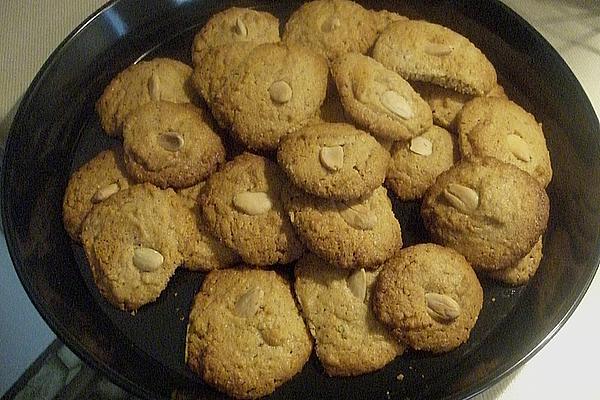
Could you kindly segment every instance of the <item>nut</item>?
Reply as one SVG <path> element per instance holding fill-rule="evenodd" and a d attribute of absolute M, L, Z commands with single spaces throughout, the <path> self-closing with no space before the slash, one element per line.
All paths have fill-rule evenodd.
<path fill-rule="evenodd" d="M 246 26 L 240 17 L 238 17 L 235 22 L 234 31 L 237 35 L 245 37 L 248 35 L 248 30 Z"/>
<path fill-rule="evenodd" d="M 409 150 L 416 154 L 424 156 L 428 156 L 432 154 L 432 142 L 427 138 L 420 136 L 418 136 L 411 139 Z"/>
<path fill-rule="evenodd" d="M 239 316 L 244 318 L 248 318 L 254 316 L 258 311 L 263 300 L 264 296 L 264 291 L 258 287 L 254 287 L 239 297 L 235 304 L 234 309 L 235 313 Z"/>
<path fill-rule="evenodd" d="M 99 188 L 91 199 L 92 203 L 98 203 L 105 200 L 120 190 L 119 185 L 116 183 L 112 183 L 110 184 Z"/>
<path fill-rule="evenodd" d="M 339 207 L 339 213 L 346 223 L 355 229 L 364 230 L 372 230 L 377 223 L 377 216 L 367 205 L 361 204 L 355 204 L 357 205 Z"/>
<path fill-rule="evenodd" d="M 344 152 L 343 147 L 338 145 L 339 146 L 326 147 L 322 147 L 319 154 L 321 164 L 329 170 L 332 171 L 336 171 L 342 168 L 344 160 Z"/>
<path fill-rule="evenodd" d="M 476 191 L 468 187 L 451 182 L 443 192 L 445 198 L 450 204 L 461 212 L 468 213 L 477 209 L 479 202 L 479 196 Z"/>
<path fill-rule="evenodd" d="M 424 52 L 430 55 L 437 56 L 444 56 L 450 54 L 454 50 L 453 46 L 446 44 L 427 42 L 423 48 Z"/>
<path fill-rule="evenodd" d="M 393 90 L 387 90 L 380 96 L 380 100 L 383 106 L 391 112 L 400 117 L 404 119 L 408 119 L 412 118 L 414 114 L 407 100 L 401 95 L 397 92 Z"/>
<path fill-rule="evenodd" d="M 150 272 L 154 271 L 160 267 L 163 263 L 164 259 L 163 255 L 159 252 L 151 248 L 143 247 L 134 248 L 133 263 L 137 269 L 143 272 Z"/>
<path fill-rule="evenodd" d="M 359 300 L 364 301 L 366 296 L 367 285 L 366 280 L 366 273 L 363 267 L 362 269 L 352 272 L 347 278 L 347 283 L 348 287 L 354 296 L 358 298 Z"/>
<path fill-rule="evenodd" d="M 169 131 L 163 133 L 158 136 L 158 142 L 161 147 L 168 151 L 175 152 L 180 150 L 184 145 L 184 138 L 179 132 Z"/>
<path fill-rule="evenodd" d="M 427 313 L 434 319 L 446 322 L 452 321 L 460 315 L 461 309 L 459 304 L 454 299 L 449 296 L 437 293 L 426 293 L 425 296 Z"/>
<path fill-rule="evenodd" d="M 160 88 L 160 79 L 158 75 L 154 73 L 152 73 L 152 74 L 148 81 L 148 87 L 149 95 L 152 101 L 160 101 L 161 97 Z"/>
<path fill-rule="evenodd" d="M 291 99 L 292 95 L 292 89 L 288 83 L 284 81 L 280 80 L 281 81 L 276 81 L 270 86 L 269 91 L 270 97 L 273 102 L 281 104 L 286 103 Z"/>
<path fill-rule="evenodd" d="M 263 214 L 269 211 L 272 207 L 272 202 L 267 193 L 263 192 L 241 192 L 234 195 L 233 200 L 233 204 L 237 210 L 252 216 Z"/>
<path fill-rule="evenodd" d="M 522 161 L 527 162 L 531 161 L 531 153 L 528 144 L 519 136 L 515 134 L 509 134 L 506 138 L 509 149 L 516 158 Z"/>
<path fill-rule="evenodd" d="M 321 31 L 324 32 L 332 32 L 341 26 L 341 22 L 339 18 L 335 15 L 331 15 L 325 20 L 321 26 Z"/>

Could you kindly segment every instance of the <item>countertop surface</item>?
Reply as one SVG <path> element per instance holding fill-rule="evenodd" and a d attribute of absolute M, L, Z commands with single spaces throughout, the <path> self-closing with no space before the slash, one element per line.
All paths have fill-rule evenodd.
<path fill-rule="evenodd" d="M 600 279 L 597 275 L 576 311 L 554 338 L 527 363 L 510 373 L 487 391 L 477 396 L 477 400 L 542 398 L 547 399 L 600 399 L 600 390 L 597 374 L 597 365 L 600 358 L 600 347 L 597 342 L 598 314 L 600 307 Z M 4 141 L 22 95 L 43 63 L 60 42 L 90 14 L 103 4 L 104 0 L 79 0 L 74 2 L 66 0 L 3 0 L 0 4 L 0 72 L 0 85 L 3 95 L 0 99 L 0 144 Z M 503 0 L 506 4 L 532 24 L 556 49 L 574 72 L 589 97 L 597 115 L 600 115 L 600 2 L 593 0 Z M 0 396 L 54 337 L 34 309 L 20 285 L 6 252 L 3 236 L 0 251 Z"/>

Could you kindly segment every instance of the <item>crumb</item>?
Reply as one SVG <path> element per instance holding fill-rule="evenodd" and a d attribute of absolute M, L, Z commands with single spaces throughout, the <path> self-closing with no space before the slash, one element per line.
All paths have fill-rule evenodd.
<path fill-rule="evenodd" d="M 404 378 L 404 374 L 400 373 L 401 374 L 398 374 L 396 378 L 398 381 L 402 381 Z"/>
<path fill-rule="evenodd" d="M 413 367 L 411 366 L 408 367 L 410 368 L 408 369 L 413 370 Z"/>
<path fill-rule="evenodd" d="M 387 399 L 391 399 L 390 393 L 391 392 L 387 391 L 386 392 Z"/>
<path fill-rule="evenodd" d="M 491 299 L 492 302 L 495 302 L 496 300 L 495 296 L 494 298 L 493 296 Z"/>
<path fill-rule="evenodd" d="M 176 292 L 174 292 L 174 297 L 177 297 L 178 293 Z"/>

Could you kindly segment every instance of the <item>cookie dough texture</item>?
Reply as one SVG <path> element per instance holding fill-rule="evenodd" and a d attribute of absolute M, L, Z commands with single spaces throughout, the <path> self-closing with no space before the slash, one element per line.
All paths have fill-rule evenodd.
<path fill-rule="evenodd" d="M 285 205 L 291 220 L 298 234 L 310 251 L 336 267 L 353 269 L 368 268 L 373 269 L 395 254 L 402 247 L 401 228 L 393 212 L 391 202 L 384 187 L 378 187 L 369 197 L 356 201 L 342 202 L 318 198 L 295 189 L 288 192 L 285 197 Z"/>
<path fill-rule="evenodd" d="M 483 290 L 474 271 L 464 257 L 454 250 L 433 244 L 419 244 L 401 250 L 399 254 L 384 264 L 378 277 L 373 297 L 373 308 L 378 318 L 392 329 L 399 339 L 404 341 L 414 349 L 431 351 L 437 353 L 449 351 L 466 342 L 472 329 L 475 325 L 483 303 Z M 453 312 L 450 318 L 444 318 L 431 311 L 439 309 L 427 299 L 432 295 L 445 299 L 450 298 L 449 302 L 454 305 Z"/>
<path fill-rule="evenodd" d="M 482 96 L 491 90 L 495 86 L 497 78 L 495 69 L 482 52 L 465 37 L 443 26 L 420 20 L 397 21 L 390 25 L 379 37 L 373 49 L 373 57 L 388 68 L 393 70 L 406 79 L 433 83 L 465 94 Z"/>
<path fill-rule="evenodd" d="M 388 26 L 394 22 L 399 21 L 405 21 L 409 19 L 404 16 L 397 13 L 386 10 L 369 10 L 374 17 L 375 18 L 377 31 L 379 33 L 383 32 Z"/>
<path fill-rule="evenodd" d="M 463 155 L 486 156 L 491 156 L 515 165 L 530 174 L 539 181 L 542 186 L 547 187 L 552 177 L 551 162 L 544 135 L 541 125 L 536 122 L 535 117 L 510 100 L 498 98 L 477 98 L 468 102 L 457 117 L 460 150 Z"/>
<path fill-rule="evenodd" d="M 422 203 L 421 212 L 425 225 L 433 240 L 437 243 L 453 248 L 463 254 L 473 267 L 479 270 L 496 270 L 509 267 L 530 252 L 532 248 L 546 228 L 549 214 L 549 200 L 545 191 L 533 177 L 513 165 L 502 162 L 493 157 L 464 159 L 439 176 L 425 194 Z"/>
<path fill-rule="evenodd" d="M 156 58 L 149 61 L 142 61 L 127 68 L 118 74 L 109 84 L 96 104 L 96 109 L 98 113 L 102 127 L 109 136 L 121 136 L 123 124 L 128 115 L 144 104 L 162 100 L 177 103 L 188 103 L 195 102 L 196 98 L 195 91 L 191 83 L 192 68 L 179 61 L 166 58 Z"/>
<path fill-rule="evenodd" d="M 280 144 L 277 155 L 278 162 L 290 180 L 302 190 L 320 197 L 344 200 L 356 199 L 369 194 L 383 183 L 389 160 L 389 155 L 385 150 L 374 138 L 364 131 L 359 130 L 348 124 L 324 123 L 305 127 L 284 137 Z"/>
<path fill-rule="evenodd" d="M 404 348 L 376 318 L 370 306 L 373 287 L 378 271 L 351 271 L 335 268 L 311 254 L 301 259 L 296 265 L 295 274 L 295 292 L 311 333 L 315 340 L 316 353 L 327 374 L 331 376 L 353 376 L 371 372 L 382 368 L 403 352 Z M 363 275 L 352 280 L 352 274 Z"/>
<path fill-rule="evenodd" d="M 378 29 L 382 24 L 380 18 L 375 14 L 354 2 L 346 0 L 316 0 L 303 4 L 292 14 L 286 24 L 282 39 L 285 43 L 299 43 L 314 50 L 331 61 L 343 54 L 350 52 L 355 52 L 365 54 L 375 41 L 378 33 Z"/>
<path fill-rule="evenodd" d="M 234 136 L 252 150 L 275 150 L 281 137 L 304 126 L 317 115 L 326 95 L 328 68 L 325 59 L 307 48 L 294 44 L 288 44 L 264 44 L 254 48 L 236 69 L 235 73 L 228 77 L 221 90 L 215 97 L 211 109 L 221 126 L 230 128 Z"/>
<path fill-rule="evenodd" d="M 515 264 L 504 269 L 489 272 L 488 276 L 495 280 L 502 282 L 509 285 L 516 286 L 526 284 L 536 272 L 540 264 L 542 257 L 542 239 L 540 238 L 529 253 Z"/>
<path fill-rule="evenodd" d="M 177 266 L 181 264 L 182 256 L 179 250 L 180 244 L 179 232 L 181 205 L 177 196 L 172 190 L 161 190 L 149 184 L 141 184 L 132 186 L 115 194 L 93 208 L 84 222 L 81 235 L 83 246 L 96 284 L 100 292 L 110 303 L 124 310 L 132 311 L 157 299 L 166 286 Z M 141 265 L 135 261 L 140 250 L 160 253 L 162 262 L 151 265 Z"/>
<path fill-rule="evenodd" d="M 452 166 L 460 157 L 456 137 L 441 127 L 433 126 L 421 135 L 408 141 L 398 141 L 393 143 L 391 150 L 391 158 L 386 177 L 386 184 L 402 201 L 407 201 L 420 199 L 428 188 L 434 183 L 437 176 Z"/>
<path fill-rule="evenodd" d="M 186 364 L 207 383 L 235 398 L 256 398 L 268 395 L 299 372 L 310 356 L 312 349 L 311 339 L 297 308 L 288 282 L 273 271 L 238 269 L 213 271 L 207 275 L 196 298 L 190 315 L 187 335 Z"/>
<path fill-rule="evenodd" d="M 178 188 L 191 186 L 206 178 L 210 174 L 225 160 L 225 150 L 220 138 L 213 129 L 209 113 L 190 104 L 180 104 L 161 101 L 146 104 L 129 116 L 125 122 L 123 130 L 126 167 L 129 173 L 139 181 L 151 183 L 162 188 L 171 187 Z"/>
<path fill-rule="evenodd" d="M 219 171 L 211 175 L 201 193 L 199 202 L 204 220 L 211 233 L 227 246 L 235 250 L 246 263 L 257 265 L 268 265 L 291 262 L 299 258 L 304 251 L 304 247 L 296 235 L 282 204 L 281 195 L 288 190 L 288 184 L 283 173 L 275 163 L 263 157 L 248 153 L 244 153 L 228 163 Z M 235 200 L 243 193 L 251 193 L 256 199 L 251 202 L 250 206 L 266 207 L 255 214 L 245 212 L 235 205 Z"/>
<path fill-rule="evenodd" d="M 369 131 L 375 136 L 390 140 L 405 140 L 418 135 L 433 125 L 432 114 L 427 103 L 413 89 L 408 82 L 395 72 L 385 67 L 380 63 L 369 57 L 355 53 L 345 54 L 332 64 L 332 72 L 345 110 L 357 124 Z"/>
<path fill-rule="evenodd" d="M 63 201 L 63 221 L 66 231 L 73 240 L 79 242 L 82 223 L 94 205 L 104 200 L 119 191 L 128 188 L 131 183 L 124 166 L 122 148 L 118 146 L 101 152 L 83 165 L 71 175 L 67 187 Z"/>
<path fill-rule="evenodd" d="M 194 38 L 192 48 L 192 58 L 195 66 L 199 65 L 205 60 L 200 54 L 207 49 L 240 42 L 251 42 L 256 44 L 269 43 L 274 43 L 280 41 L 279 32 L 279 20 L 274 16 L 267 12 L 259 11 L 248 8 L 231 7 L 212 16 Z"/>

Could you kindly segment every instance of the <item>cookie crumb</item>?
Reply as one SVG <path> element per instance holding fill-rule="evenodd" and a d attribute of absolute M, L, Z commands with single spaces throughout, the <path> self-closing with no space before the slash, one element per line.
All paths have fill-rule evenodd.
<path fill-rule="evenodd" d="M 396 379 L 399 381 L 403 381 L 404 377 L 404 374 L 401 373 L 397 375 Z"/>

